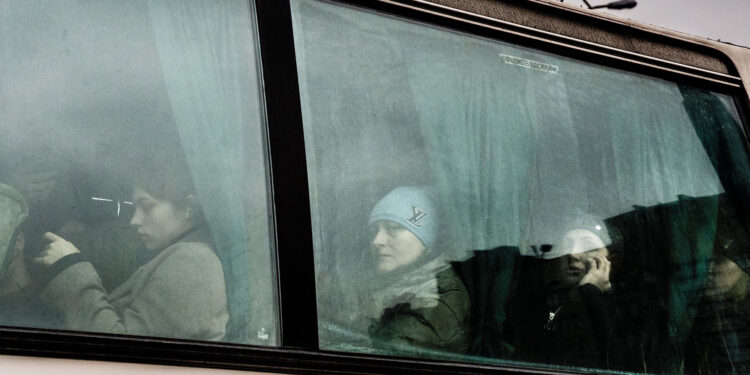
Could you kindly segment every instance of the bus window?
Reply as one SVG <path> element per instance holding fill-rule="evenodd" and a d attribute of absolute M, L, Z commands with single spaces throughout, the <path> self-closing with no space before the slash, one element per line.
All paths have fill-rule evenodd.
<path fill-rule="evenodd" d="M 0 201 L 4 202 L 3 235 L 1 325 L 266 345 L 279 344 L 270 229 L 260 83 L 258 74 L 254 12 L 251 1 L 215 2 L 149 1 L 86 3 L 78 2 L 13 1 L 2 6 L 2 71 L 0 75 L 0 112 L 3 118 L 0 154 Z"/>
<path fill-rule="evenodd" d="M 328 2 L 292 0 L 292 12 L 308 167 L 317 285 L 320 348 L 327 350 L 540 366 L 645 372 L 724 372 L 728 369 L 749 369 L 750 319 L 745 310 L 748 263 L 747 203 L 750 168 L 736 109 L 730 96 L 659 79 Z"/>

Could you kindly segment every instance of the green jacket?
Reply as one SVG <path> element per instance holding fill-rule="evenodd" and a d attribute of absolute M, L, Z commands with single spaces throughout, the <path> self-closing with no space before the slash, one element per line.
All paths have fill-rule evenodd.
<path fill-rule="evenodd" d="M 465 287 L 451 267 L 447 267 L 435 274 L 434 278 L 437 282 L 437 292 L 431 296 L 419 295 L 410 295 L 408 289 L 400 297 L 400 302 L 385 309 L 379 319 L 373 322 L 369 330 L 375 348 L 386 353 L 416 356 L 439 356 L 445 353 L 453 353 L 462 354 L 467 352 L 468 330 L 470 306 L 469 296 Z"/>

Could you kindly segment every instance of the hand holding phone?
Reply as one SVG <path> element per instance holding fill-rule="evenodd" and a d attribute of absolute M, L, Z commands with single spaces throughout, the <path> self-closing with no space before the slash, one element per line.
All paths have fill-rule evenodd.
<path fill-rule="evenodd" d="M 603 292 L 611 290 L 612 286 L 610 281 L 611 263 L 604 255 L 593 255 L 585 260 L 586 268 L 586 272 L 578 284 L 580 286 L 589 283 L 594 285 Z"/>

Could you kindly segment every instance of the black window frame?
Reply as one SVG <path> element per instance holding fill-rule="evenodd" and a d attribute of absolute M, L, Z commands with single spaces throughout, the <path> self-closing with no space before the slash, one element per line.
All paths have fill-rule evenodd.
<path fill-rule="evenodd" d="M 289 0 L 256 0 L 254 6 L 258 25 L 261 72 L 267 153 L 274 224 L 273 230 L 276 252 L 280 334 L 280 347 L 267 347 L 220 343 L 10 327 L 0 327 L 0 354 L 130 362 L 291 373 L 498 373 L 579 373 L 571 370 L 555 371 L 527 365 L 523 367 L 450 362 L 320 351 L 318 345 L 318 329 L 312 234 L 306 158 L 290 5 Z M 632 30 L 625 25 L 531 1 L 525 2 L 524 6 L 600 28 L 637 35 L 642 32 L 670 44 L 716 57 L 728 67 L 729 74 L 718 73 L 644 55 L 489 18 L 421 0 L 324 0 L 378 12 L 557 54 L 587 62 L 634 72 L 731 95 L 737 105 L 745 132 L 745 143 L 748 150 L 748 94 L 736 68 L 727 55 L 710 47 L 653 33 Z"/>

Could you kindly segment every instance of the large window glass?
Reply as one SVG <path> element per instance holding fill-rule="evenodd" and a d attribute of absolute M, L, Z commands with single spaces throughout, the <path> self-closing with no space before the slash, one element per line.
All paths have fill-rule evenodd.
<path fill-rule="evenodd" d="M 157 0 L 89 2 L 91 1 L 5 1 L 0 7 L 0 113 L 2 117 L 0 144 L 0 279 L 0 323 L 4 325 L 270 345 L 278 344 L 277 314 L 270 231 L 266 165 L 253 2 L 245 0 Z"/>
<path fill-rule="evenodd" d="M 738 116 L 731 97 L 696 88 L 323 1 L 292 0 L 292 9 L 310 184 L 321 349 L 554 367 L 660 373 L 721 373 L 750 371 L 750 323 L 747 212 L 750 171 Z"/>

